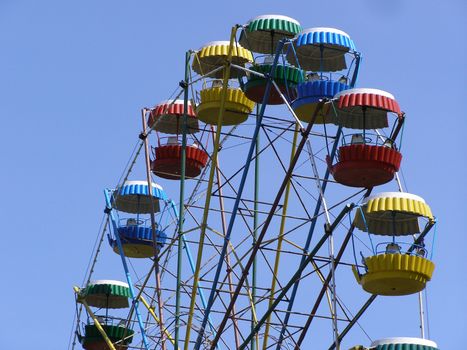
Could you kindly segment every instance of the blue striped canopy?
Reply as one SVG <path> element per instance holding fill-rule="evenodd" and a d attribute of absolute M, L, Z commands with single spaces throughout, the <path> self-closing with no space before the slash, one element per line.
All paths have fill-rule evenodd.
<path fill-rule="evenodd" d="M 354 42 L 350 38 L 348 34 L 340 30 L 332 28 L 311 28 L 303 31 L 295 37 L 293 41 L 295 52 L 290 48 L 287 55 L 288 61 L 295 66 L 299 66 L 307 71 L 322 72 L 331 72 L 340 71 L 347 68 L 345 57 L 346 53 L 350 51 L 353 53 L 356 49 Z"/>
<path fill-rule="evenodd" d="M 154 183 L 151 184 L 152 194 L 152 199 L 149 195 L 149 188 L 146 181 L 128 181 L 114 191 L 113 196 L 113 206 L 119 211 L 130 213 L 148 214 L 148 213 L 160 211 L 159 200 L 167 200 L 167 197 L 162 187 Z"/>
<path fill-rule="evenodd" d="M 318 103 L 320 99 L 326 98 L 331 99 L 339 92 L 349 89 L 348 85 L 341 83 L 337 81 L 323 80 L 319 80 L 315 81 L 311 81 L 300 83 L 297 87 L 297 99 L 293 101 L 292 108 L 297 108 L 304 104 L 314 103 Z"/>
<path fill-rule="evenodd" d="M 351 50 L 355 51 L 356 49 L 355 45 L 351 38 L 345 32 L 332 28 L 311 28 L 303 31 L 296 37 L 295 42 L 297 47 L 305 45 L 321 45 L 321 44 L 334 46 L 339 47 L 346 50 Z"/>

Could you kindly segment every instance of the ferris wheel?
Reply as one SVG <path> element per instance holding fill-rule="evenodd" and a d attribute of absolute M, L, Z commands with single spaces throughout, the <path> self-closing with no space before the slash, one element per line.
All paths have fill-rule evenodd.
<path fill-rule="evenodd" d="M 404 192 L 398 173 L 402 162 L 402 140 L 405 117 L 394 95 L 381 89 L 356 87 L 362 58 L 349 34 L 338 29 L 321 27 L 303 29 L 298 21 L 282 15 L 264 15 L 233 27 L 228 41 L 212 41 L 195 50 L 188 50 L 185 57 L 185 77 L 179 84 L 178 93 L 152 107 L 142 109 L 142 128 L 139 144 L 119 184 L 104 191 L 106 221 L 83 286 L 75 287 L 77 308 L 71 349 L 81 347 L 88 350 L 115 349 L 297 349 L 312 348 L 343 349 L 345 336 L 355 328 L 375 299 L 411 295 L 420 300 L 422 331 L 420 338 L 396 337 L 373 341 L 368 347 L 356 346 L 352 349 L 399 349 L 436 350 L 437 345 L 424 337 L 422 292 L 434 272 L 429 234 L 437 224 L 429 206 L 420 196 Z M 122 281 L 93 276 L 99 252 L 108 248 L 120 257 Z M 351 291 L 369 294 L 363 304 L 354 302 Z M 130 179 L 136 166 L 144 170 L 146 179 Z M 353 283 L 339 283 L 343 275 L 354 278 Z"/>

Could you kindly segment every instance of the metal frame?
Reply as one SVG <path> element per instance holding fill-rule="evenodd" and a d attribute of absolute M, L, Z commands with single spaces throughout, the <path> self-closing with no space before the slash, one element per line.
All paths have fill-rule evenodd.
<path fill-rule="evenodd" d="M 339 348 L 341 341 L 377 297 L 372 295 L 354 316 L 347 314 L 336 290 L 336 270 L 339 265 L 351 265 L 341 260 L 355 229 L 351 223 L 335 257 L 333 233 L 356 204 L 346 204 L 336 217 L 332 218 L 332 211 L 343 203 L 328 205 L 325 195 L 327 185 L 332 182 L 329 167 L 321 177 L 316 162 L 316 151 L 311 146 L 311 136 L 324 137 L 331 164 L 335 157 L 343 127 L 338 127 L 336 133 L 330 136 L 312 130 L 321 108 L 330 101 L 321 101 L 307 126 L 303 126 L 274 80 L 274 74 L 284 47 L 291 44 L 290 40 L 281 40 L 277 46 L 269 74 L 263 74 L 232 63 L 238 25 L 232 28 L 228 53 L 223 66 L 196 78 L 191 78 L 190 63 L 197 53 L 190 50 L 185 54 L 185 75 L 180 84 L 184 102 L 184 113 L 182 121 L 181 171 L 178 204 L 169 199 L 166 204 L 170 209 L 176 233 L 168 247 L 162 251 L 158 251 L 154 233 L 154 262 L 136 296 L 118 234 L 110 198 L 111 193 L 106 191 L 106 207 L 114 228 L 117 243 L 133 301 L 131 312 L 135 311 L 145 350 L 155 346 L 165 350 L 167 339 L 176 350 L 201 349 L 208 337 L 208 347 L 212 350 L 225 346 L 228 350 L 233 346 L 223 336 L 228 330 L 233 336 L 236 349 L 260 350 L 259 332 L 264 327 L 262 350 L 275 346 L 279 350 L 285 342 L 293 342 L 294 349 L 299 350 L 315 317 L 332 320 L 334 341 L 329 349 Z M 213 73 L 222 70 L 223 76 L 220 110 L 217 126 L 203 130 L 212 137 L 212 151 L 207 166 L 194 185 L 190 196 L 186 198 L 187 185 L 186 176 L 187 128 L 189 89 Z M 263 77 L 266 81 L 264 98 L 254 115 L 255 127 L 251 136 L 236 131 L 236 127 L 224 132 L 222 124 L 231 69 L 237 69 Z M 280 182 L 273 201 L 261 201 L 260 173 L 263 157 L 268 151 L 279 160 L 281 173 Z M 229 137 L 250 144 L 242 167 L 234 171 L 224 171 L 219 160 L 224 143 Z M 317 275 L 322 285 L 308 314 L 293 310 L 302 280 L 312 274 Z M 145 152 L 146 175 L 151 196 L 151 175 L 148 136 L 155 127 L 148 128 L 146 122 L 147 108 L 142 111 L 143 130 L 140 144 L 125 176 L 126 180 L 142 148 Z M 282 247 L 289 243 L 296 249 L 292 252 L 300 261 L 295 270 L 289 272 L 290 278 L 285 282 L 277 277 L 282 254 L 293 254 Z M 279 118 L 265 115 L 270 89 L 275 89 L 282 99 L 291 118 Z M 293 132 L 289 164 L 284 163 L 275 144 L 286 138 Z M 267 264 L 263 267 L 271 277 L 270 289 L 258 284 L 258 263 L 260 256 Z M 314 210 L 310 210 L 304 196 L 310 193 L 297 186 L 301 180 L 313 180 Z M 289 240 L 287 236 L 301 229 L 309 224 L 303 247 Z M 354 87 L 359 73 L 361 57 L 358 52 L 353 52 L 355 65 L 349 86 Z M 303 217 L 288 212 L 290 193 L 298 199 L 298 207 Z M 254 166 L 254 186 L 252 199 L 245 194 L 252 163 Z M 297 174 L 301 154 L 312 171 L 311 176 Z M 321 215 L 325 222 L 324 234 L 314 243 L 316 226 Z M 404 114 L 400 114 L 390 138 L 396 139 L 404 124 Z M 244 235 L 233 242 L 232 237 L 238 221 L 246 227 Z M 316 314 L 326 294 L 330 316 Z M 277 237 L 267 237 L 273 219 L 280 221 Z M 175 288 L 161 284 L 163 273 L 176 280 Z M 166 266 L 175 249 L 177 258 L 175 272 Z M 430 221 L 413 245 L 422 240 L 435 223 Z M 292 324 L 291 316 L 308 317 L 303 325 Z M 144 323 L 138 306 L 139 300 L 147 308 L 147 318 Z M 212 227 L 209 218 L 219 214 L 220 228 Z M 316 254 L 328 242 L 329 255 L 323 258 Z M 268 304 L 266 311 L 258 316 L 256 307 L 258 303 Z M 158 339 L 147 335 L 148 329 L 159 328 Z M 270 331 L 272 327 L 279 336 L 268 345 Z M 303 221 L 286 230 L 285 221 Z M 198 244 L 196 258 L 191 253 L 190 243 Z M 274 254 L 274 265 L 264 256 L 268 251 Z M 154 209 L 150 215 L 152 228 L 155 233 Z M 338 322 L 347 322 L 346 328 L 339 332 Z M 218 210 L 211 201 L 213 197 L 218 197 Z M 153 292 L 149 303 L 142 295 Z M 265 145 L 260 143 L 260 133 L 265 134 Z M 189 267 L 183 265 L 184 249 Z M 192 271 L 192 276 L 184 277 L 184 271 Z M 167 308 L 169 317 L 165 323 L 164 312 Z M 241 296 L 247 304 L 236 303 Z M 332 148 L 329 152 L 328 139 L 333 141 Z M 155 275 L 154 284 L 150 283 L 150 275 Z M 248 329 L 239 325 L 249 322 Z M 189 306 L 182 302 L 189 297 Z M 196 332 L 196 339 L 192 339 L 191 332 Z M 368 196 L 372 189 L 368 189 L 364 195 Z M 338 311 L 343 313 L 345 317 L 339 317 Z M 186 333 L 182 339 L 182 327 Z M 199 234 L 199 239 L 190 237 Z"/>

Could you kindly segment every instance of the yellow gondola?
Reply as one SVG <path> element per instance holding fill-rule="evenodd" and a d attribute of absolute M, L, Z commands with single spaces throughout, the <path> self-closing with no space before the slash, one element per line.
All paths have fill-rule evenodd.
<path fill-rule="evenodd" d="M 236 125 L 245 121 L 253 110 L 255 103 L 247 98 L 241 89 L 228 87 L 226 92 L 225 107 L 223 118 L 222 125 Z M 222 87 L 214 86 L 214 87 L 203 89 L 200 93 L 201 100 L 196 110 L 197 112 L 198 119 L 208 124 L 212 124 L 216 125 L 221 111 L 221 105 Z"/>
<path fill-rule="evenodd" d="M 366 273 L 360 274 L 356 266 L 353 266 L 353 271 L 357 281 L 364 290 L 372 294 L 391 296 L 407 295 L 419 292 L 425 288 L 427 282 L 430 281 L 435 267 L 434 263 L 425 257 L 426 251 L 423 240 L 415 240 L 406 251 L 402 251 L 402 242 L 395 242 L 395 236 L 407 236 L 420 233 L 419 218 L 423 217 L 433 224 L 434 218 L 430 208 L 421 197 L 411 194 L 399 192 L 385 192 L 370 197 L 364 202 L 362 208 L 358 210 L 354 220 L 355 226 L 361 230 L 376 235 L 393 237 L 392 242 L 385 242 L 386 246 L 384 251 L 378 251 L 378 246 L 384 243 L 377 245 L 373 255 L 363 259 Z"/>

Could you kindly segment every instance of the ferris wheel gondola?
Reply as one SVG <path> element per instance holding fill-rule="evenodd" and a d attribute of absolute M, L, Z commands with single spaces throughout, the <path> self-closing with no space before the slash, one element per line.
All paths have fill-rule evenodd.
<path fill-rule="evenodd" d="M 399 170 L 402 159 L 402 155 L 397 146 L 394 134 L 386 137 L 380 133 L 370 134 L 367 130 L 384 128 L 388 126 L 388 114 L 395 113 L 397 120 L 401 115 L 399 105 L 392 95 L 381 90 L 357 88 L 343 91 L 335 95 L 337 114 L 334 122 L 341 127 L 363 130 L 361 132 L 348 135 L 342 138 L 343 144 L 339 149 L 337 163 L 329 167 L 336 181 L 347 186 L 369 188 L 381 185 L 391 181 Z"/>
<path fill-rule="evenodd" d="M 412 194 L 401 192 L 384 192 L 369 197 L 363 202 L 361 210 L 357 210 L 354 222 L 357 228 L 372 235 L 383 236 L 392 236 L 392 242 L 383 242 L 376 246 L 372 256 L 364 258 L 365 272 L 360 274 L 357 268 L 353 269 L 358 282 L 364 290 L 372 294 L 393 296 L 413 294 L 419 292 L 425 288 L 427 282 L 431 280 L 435 265 L 426 257 L 427 253 L 423 238 L 417 238 L 408 243 L 402 242 L 401 237 L 422 233 L 419 226 L 419 218 L 426 218 L 429 224 L 433 223 L 434 219 L 430 208 L 422 198 Z"/>
<path fill-rule="evenodd" d="M 319 28 L 307 28 L 294 38 L 292 49 L 288 50 L 287 58 L 290 63 L 303 69 L 308 72 L 306 81 L 298 85 L 297 89 L 298 95 L 292 106 L 298 117 L 304 121 L 309 122 L 320 100 L 331 99 L 339 93 L 350 88 L 354 85 L 358 71 L 359 55 L 356 51 L 355 45 L 346 32 L 332 28 Z M 316 124 L 322 124 L 333 123 L 335 119 L 335 111 L 329 103 L 320 113 L 314 122 Z M 347 65 L 346 56 L 350 56 L 351 62 Z M 353 71 L 347 70 L 352 65 Z"/>
<path fill-rule="evenodd" d="M 158 143 L 157 147 L 153 147 L 153 159 L 151 163 L 151 168 L 154 174 L 160 177 L 173 180 L 179 180 L 181 173 L 181 165 L 182 143 L 180 139 L 182 132 L 182 121 L 181 119 L 184 115 L 184 100 L 171 100 L 165 101 L 155 106 L 153 110 L 150 112 L 148 125 L 153 125 L 154 130 L 156 130 Z M 207 152 L 198 144 L 198 140 L 194 139 L 192 135 L 199 132 L 198 119 L 192 106 L 191 101 L 188 102 L 186 133 L 189 137 L 190 144 L 186 144 L 186 153 L 185 176 L 188 178 L 194 178 L 198 176 L 206 165 L 208 158 Z M 162 137 L 159 133 L 167 134 L 171 136 Z"/>
<path fill-rule="evenodd" d="M 240 88 L 228 86 L 225 96 L 225 101 L 222 100 L 223 81 L 218 79 L 222 79 L 224 75 L 223 68 L 227 57 L 230 57 L 231 63 L 241 67 L 245 67 L 245 64 L 253 61 L 252 53 L 248 50 L 236 44 L 230 48 L 230 41 L 214 41 L 203 46 L 194 56 L 192 66 L 194 71 L 206 78 L 216 78 L 213 80 L 203 82 L 203 89 L 199 92 L 200 100 L 196 108 L 196 114 L 199 120 L 207 124 L 217 125 L 221 109 L 223 109 L 223 116 L 222 125 L 236 125 L 244 122 L 252 111 L 255 103 L 248 99 Z M 230 81 L 235 78 L 245 75 L 245 71 L 229 65 L 228 77 Z M 208 73 L 215 70 L 215 73 L 210 74 Z"/>
<path fill-rule="evenodd" d="M 273 71 L 274 56 L 278 42 L 285 39 L 290 39 L 300 32 L 301 28 L 299 22 L 289 17 L 278 15 L 262 15 L 251 20 L 244 26 L 239 39 L 240 44 L 252 51 L 261 55 L 256 56 L 254 62 L 249 69 L 249 73 L 247 79 L 242 88 L 248 98 L 257 103 L 263 103 L 263 97 L 266 90 L 267 80 L 267 76 L 272 75 L 276 87 L 271 89 L 268 97 L 265 102 L 267 104 L 276 105 L 285 103 L 284 98 L 290 102 L 296 98 L 296 86 L 300 83 L 304 81 L 304 75 L 302 70 L 287 63 L 284 59 L 277 63 Z"/>
<path fill-rule="evenodd" d="M 150 196 L 147 182 L 141 181 L 127 181 L 120 187 L 114 191 L 106 190 L 106 195 L 109 201 L 114 203 L 116 213 L 111 215 L 114 228 L 114 235 L 118 235 L 121 242 L 124 256 L 135 258 L 146 258 L 153 257 L 155 253 L 155 245 L 159 250 L 163 247 L 166 241 L 167 237 L 166 233 L 155 224 L 155 238 L 153 229 L 150 218 L 143 216 L 161 211 L 160 201 L 164 201 L 168 198 L 160 185 L 152 183 L 152 192 Z M 120 255 L 120 249 L 118 244 L 117 237 L 113 237 L 109 235 L 109 242 L 114 252 Z M 123 213 L 125 217 L 120 217 Z M 137 214 L 128 216 L 128 214 Z"/>
<path fill-rule="evenodd" d="M 128 298 L 130 297 L 130 291 L 127 283 L 111 280 L 98 280 L 90 282 L 85 288 L 77 290 L 77 302 L 85 305 L 88 315 L 93 321 L 89 321 L 84 327 L 84 334 L 79 337 L 83 348 L 87 350 L 109 350 L 113 348 L 116 350 L 125 350 L 132 341 L 134 331 L 126 326 L 124 319 L 113 317 L 109 315 L 109 310 L 114 309 L 129 308 Z M 91 307 L 100 310 L 104 310 L 106 314 L 98 315 L 91 311 Z"/>

